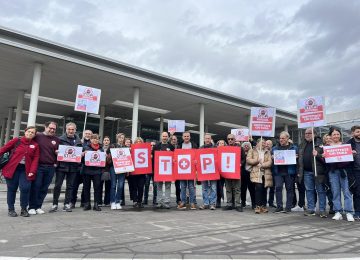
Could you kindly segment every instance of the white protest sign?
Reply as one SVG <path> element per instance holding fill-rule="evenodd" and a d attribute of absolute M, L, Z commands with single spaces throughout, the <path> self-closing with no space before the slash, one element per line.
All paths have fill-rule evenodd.
<path fill-rule="evenodd" d="M 168 132 L 176 132 L 180 133 L 185 131 L 185 120 L 168 120 Z"/>
<path fill-rule="evenodd" d="M 294 150 L 274 150 L 274 165 L 289 165 L 296 164 L 296 151 Z"/>
<path fill-rule="evenodd" d="M 134 171 L 134 167 L 129 148 L 111 148 L 110 150 L 115 171 L 115 173 L 121 173 L 130 172 Z"/>
<path fill-rule="evenodd" d="M 99 89 L 89 87 L 80 85 L 78 85 L 75 104 L 75 111 L 87 112 L 88 113 L 98 114 L 99 107 L 100 103 L 101 90 Z"/>
<path fill-rule="evenodd" d="M 234 173 L 235 173 L 236 169 L 235 170 L 236 158 L 236 153 L 228 153 L 225 152 L 221 153 L 221 172 Z"/>
<path fill-rule="evenodd" d="M 69 162 L 75 162 L 80 163 L 81 161 L 82 147 L 69 146 L 63 145 L 59 145 L 57 159 L 58 161 Z"/>
<path fill-rule="evenodd" d="M 259 107 L 251 107 L 250 132 L 251 131 L 251 136 L 259 136 L 274 137 L 276 109 L 275 108 Z"/>
<path fill-rule="evenodd" d="M 325 116 L 325 109 L 324 98 L 320 96 L 315 96 L 313 97 L 309 97 L 304 99 L 300 99 L 298 102 L 298 127 L 301 128 L 324 126 L 326 125 Z"/>
<path fill-rule="evenodd" d="M 200 154 L 200 162 L 202 174 L 211 174 L 216 173 L 215 159 L 214 154 Z"/>
<path fill-rule="evenodd" d="M 345 144 L 343 145 L 325 146 L 323 147 L 324 151 L 324 155 L 326 163 L 345 162 L 352 161 L 354 160 L 351 145 L 349 144 Z"/>
<path fill-rule="evenodd" d="M 242 129 L 231 129 L 231 134 L 233 134 L 235 136 L 235 140 L 238 141 L 249 141 L 249 129 L 245 128 L 240 128 Z"/>
<path fill-rule="evenodd" d="M 106 161 L 106 154 L 105 152 L 93 151 L 86 151 L 85 154 L 85 164 L 86 166 L 105 167 Z"/>

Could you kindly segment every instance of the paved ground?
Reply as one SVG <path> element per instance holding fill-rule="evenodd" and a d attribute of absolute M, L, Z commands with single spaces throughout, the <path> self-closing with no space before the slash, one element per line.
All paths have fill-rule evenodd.
<path fill-rule="evenodd" d="M 280 214 L 271 213 L 267 214 L 255 215 L 252 210 L 246 208 L 243 213 L 218 210 L 214 211 L 177 211 L 174 204 L 174 209 L 168 210 L 153 210 L 151 206 L 141 211 L 135 210 L 129 206 L 120 211 L 111 211 L 108 207 L 99 212 L 90 211 L 84 212 L 81 208 L 77 208 L 71 213 L 59 212 L 33 216 L 29 218 L 18 217 L 13 219 L 7 216 L 5 184 L 0 184 L 0 256 L 6 257 L 43 258 L 126 258 L 130 259 L 151 258 L 181 258 L 185 259 L 194 258 L 211 259 L 215 258 L 228 259 L 286 259 L 331 258 L 355 258 L 360 256 L 360 222 L 350 223 L 346 221 L 334 221 L 317 217 L 304 217 L 302 213 Z M 48 210 L 51 205 L 51 197 L 49 193 L 44 208 Z"/>

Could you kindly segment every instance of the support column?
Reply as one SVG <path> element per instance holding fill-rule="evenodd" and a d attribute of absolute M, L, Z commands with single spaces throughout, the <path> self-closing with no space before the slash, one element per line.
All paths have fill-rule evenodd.
<path fill-rule="evenodd" d="M 27 125 L 30 126 L 35 126 L 36 120 L 37 109 L 39 92 L 40 86 L 41 75 L 42 69 L 42 65 L 39 63 L 35 63 L 34 67 L 34 71 L 32 85 L 30 101 L 29 112 L 28 117 L 28 121 Z"/>
<path fill-rule="evenodd" d="M 208 124 L 207 126 L 206 124 L 204 128 L 205 130 L 204 129 L 205 133 L 208 133 L 209 132 L 208 128 Z"/>
<path fill-rule="evenodd" d="M 101 105 L 103 106 L 100 106 L 100 115 L 99 130 L 99 135 L 102 140 L 104 137 L 104 128 L 105 112 L 105 106 Z"/>
<path fill-rule="evenodd" d="M 139 101 L 139 89 L 138 87 L 134 87 L 133 105 L 133 109 L 132 124 L 132 135 L 131 137 L 133 141 L 137 137 L 138 123 L 138 119 Z"/>
<path fill-rule="evenodd" d="M 288 125 L 286 124 L 284 124 L 284 131 L 288 132 Z"/>
<path fill-rule="evenodd" d="M 204 104 L 201 103 L 200 106 L 200 112 L 199 129 L 199 146 L 202 146 L 204 143 L 204 129 L 205 125 L 204 120 L 205 113 L 204 108 Z"/>
<path fill-rule="evenodd" d="M 14 137 L 19 137 L 21 125 L 22 114 L 24 98 L 25 91 L 21 90 L 18 93 L 18 98 L 16 112 L 15 120 L 14 131 Z"/>
<path fill-rule="evenodd" d="M 161 135 L 164 130 L 164 120 L 163 116 L 160 116 L 160 129 L 159 127 L 160 134 L 159 139 L 161 142 Z"/>
<path fill-rule="evenodd" d="M 13 112 L 14 108 L 10 107 L 9 109 L 8 107 L 8 116 L 6 128 L 5 139 L 5 143 L 7 143 L 10 139 L 11 128 L 13 119 Z"/>
<path fill-rule="evenodd" d="M 0 147 L 3 146 L 4 142 L 5 135 L 6 123 L 6 118 L 3 118 L 1 122 L 1 126 L 0 141 Z"/>

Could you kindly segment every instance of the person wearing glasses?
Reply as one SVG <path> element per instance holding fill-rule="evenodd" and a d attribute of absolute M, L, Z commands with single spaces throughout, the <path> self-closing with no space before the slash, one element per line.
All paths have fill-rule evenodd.
<path fill-rule="evenodd" d="M 50 183 L 51 184 L 53 177 L 55 173 L 55 169 L 57 162 L 57 152 L 60 140 L 55 136 L 57 127 L 57 122 L 50 121 L 45 123 L 45 128 L 44 132 L 36 134 L 34 141 L 38 143 L 40 150 L 40 154 L 39 163 L 37 171 L 36 178 L 34 182 L 32 182 L 30 195 L 29 208 L 29 215 L 43 214 L 46 212 L 42 209 L 42 205 L 47 194 Z"/>
<path fill-rule="evenodd" d="M 315 150 L 313 150 L 313 137 L 311 128 L 307 128 L 305 131 L 305 139 L 299 146 L 299 156 L 298 167 L 299 183 L 303 179 L 304 181 L 306 194 L 307 204 L 307 211 L 303 214 L 306 216 L 315 216 L 316 200 L 316 196 L 318 196 L 320 215 L 321 218 L 327 218 L 326 209 L 326 193 L 325 189 L 326 175 L 326 167 L 324 159 L 322 156 L 324 150 L 320 147 L 322 143 L 321 138 L 317 136 L 315 129 L 314 132 L 314 142 Z M 314 155 L 316 159 L 316 171 L 317 173 L 315 177 L 315 172 Z"/>
<path fill-rule="evenodd" d="M 232 210 L 234 207 L 233 208 L 233 203 L 235 203 L 235 209 L 239 212 L 243 212 L 243 208 L 241 204 L 241 180 L 231 179 L 225 179 L 226 193 L 227 200 L 227 204 L 224 210 Z M 231 146 L 237 146 L 235 142 L 235 137 L 232 133 L 227 136 L 228 145 Z M 246 157 L 243 149 L 240 146 L 241 152 L 241 162 L 240 167 L 242 166 L 241 165 L 245 164 Z"/>

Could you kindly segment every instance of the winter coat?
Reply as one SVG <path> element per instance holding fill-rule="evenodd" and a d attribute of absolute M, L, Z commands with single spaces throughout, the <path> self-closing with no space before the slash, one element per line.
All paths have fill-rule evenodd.
<path fill-rule="evenodd" d="M 99 175 L 103 173 L 104 167 L 88 166 L 85 165 L 85 155 L 82 160 L 82 168 L 81 173 L 87 175 Z M 101 146 L 100 146 L 98 150 L 93 149 L 90 145 L 89 146 L 85 146 L 83 149 L 84 152 L 89 151 L 96 151 L 103 152 L 103 150 Z"/>
<path fill-rule="evenodd" d="M 256 148 L 254 149 L 249 150 L 246 159 L 246 163 L 251 166 L 250 178 L 251 182 L 256 183 L 263 183 L 258 160 L 259 160 L 259 152 Z M 273 181 L 271 169 L 272 163 L 271 153 L 269 151 L 265 151 L 264 156 L 264 161 L 262 165 L 262 169 L 264 169 L 264 181 L 265 179 L 264 187 L 272 187 L 273 185 Z"/>
<path fill-rule="evenodd" d="M 16 149 L 12 152 L 9 162 L 2 168 L 2 173 L 4 177 L 10 179 L 12 178 L 17 167 L 24 156 L 25 156 L 25 170 L 26 176 L 29 181 L 32 181 L 36 179 L 36 175 L 40 153 L 38 144 L 33 140 L 29 140 L 24 137 L 21 137 L 20 142 Z M 15 138 L 11 140 L 0 149 L 0 155 L 1 157 L 4 153 L 12 151 L 15 147 L 19 139 L 19 138 Z M 33 175 L 29 177 L 29 173 L 33 173 Z"/>
<path fill-rule="evenodd" d="M 314 142 L 315 146 L 315 150 L 319 153 L 316 157 L 316 164 L 317 176 L 316 180 L 320 183 L 325 183 L 326 181 L 326 166 L 324 158 L 322 157 L 323 151 L 322 145 L 322 141 L 320 137 L 315 137 Z M 304 160 L 303 162 L 304 156 L 304 152 L 307 142 L 305 139 L 299 146 L 299 153 L 298 168 L 299 182 L 301 182 L 303 178 L 304 170 Z M 312 160 L 312 172 L 314 173 L 315 171 L 314 160 Z"/>
<path fill-rule="evenodd" d="M 73 173 L 77 173 L 80 171 L 81 165 L 80 163 L 74 162 L 67 162 L 59 161 L 58 164 L 57 171 Z M 82 147 L 82 144 L 80 139 L 77 135 L 73 136 L 76 138 L 72 139 L 68 138 L 66 134 L 65 132 L 65 134 L 60 137 L 59 136 L 60 142 L 59 144 L 62 145 L 73 146 Z"/>

